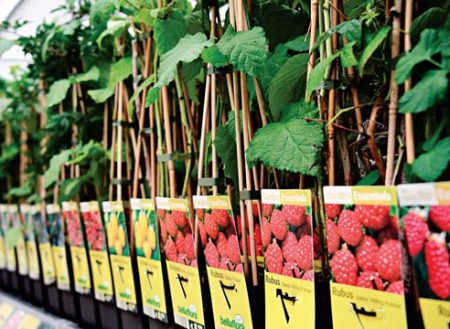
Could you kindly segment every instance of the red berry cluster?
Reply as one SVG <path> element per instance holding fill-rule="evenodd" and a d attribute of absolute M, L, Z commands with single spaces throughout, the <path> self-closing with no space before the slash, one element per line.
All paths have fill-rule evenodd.
<path fill-rule="evenodd" d="M 419 255 L 423 250 L 425 258 L 425 263 L 427 270 L 428 280 L 428 284 L 432 292 L 440 299 L 446 299 L 450 297 L 450 269 L 448 245 L 446 243 L 446 236 L 450 230 L 450 206 L 446 205 L 441 205 L 437 206 L 431 206 L 428 213 L 428 219 L 427 221 L 426 210 L 418 208 L 410 208 L 403 218 L 405 233 L 409 254 L 414 257 Z"/>
<path fill-rule="evenodd" d="M 159 222 L 160 233 L 162 248 L 168 260 L 174 262 L 195 267 L 197 266 L 197 261 L 195 253 L 194 240 L 190 224 L 185 212 L 176 210 L 171 211 L 167 210 L 158 209 L 157 214 Z"/>
<path fill-rule="evenodd" d="M 313 263 L 314 259 L 314 253 L 313 249 L 314 241 L 312 234 L 312 224 L 311 217 L 306 214 L 306 208 L 302 206 L 292 205 L 285 205 L 274 208 L 273 205 L 263 205 L 262 232 L 262 243 L 265 248 L 265 257 L 266 267 L 269 272 L 312 281 L 314 277 Z"/>
<path fill-rule="evenodd" d="M 69 243 L 70 246 L 79 247 L 83 246 L 84 244 L 82 232 L 81 224 L 79 216 L 78 211 L 74 210 L 69 210 L 71 211 L 65 211 L 64 214 L 64 218 L 66 223 L 68 239 Z"/>
<path fill-rule="evenodd" d="M 82 219 L 83 219 L 86 231 L 86 235 L 90 250 L 94 250 L 98 251 L 102 250 L 106 250 L 105 235 L 99 211 L 88 211 L 82 213 Z"/>
<path fill-rule="evenodd" d="M 232 218 L 227 210 L 213 209 L 209 212 L 206 212 L 202 209 L 197 210 L 199 232 L 207 264 L 211 267 L 243 273 L 239 243 L 233 219 Z"/>
<path fill-rule="evenodd" d="M 329 204 L 324 206 L 327 217 L 326 225 L 327 248 L 331 258 L 330 264 L 334 280 L 337 283 L 400 294 L 404 293 L 402 277 L 402 255 L 401 244 L 398 238 L 398 220 L 395 216 L 391 216 L 389 206 L 377 205 L 356 205 L 354 210 L 342 209 L 342 205 Z"/>

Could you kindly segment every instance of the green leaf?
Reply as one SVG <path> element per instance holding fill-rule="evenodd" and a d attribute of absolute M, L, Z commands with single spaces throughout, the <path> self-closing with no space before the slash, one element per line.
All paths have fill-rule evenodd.
<path fill-rule="evenodd" d="M 358 62 L 354 54 L 353 49 L 355 42 L 349 42 L 343 47 L 342 52 L 340 56 L 341 62 L 343 67 L 347 68 L 348 67 L 357 66 Z"/>
<path fill-rule="evenodd" d="M 186 23 L 184 17 L 182 13 L 178 11 L 174 11 L 166 9 L 162 9 L 154 21 L 153 25 L 155 42 L 158 49 L 161 55 L 166 53 L 175 47 L 181 38 L 185 35 L 186 31 Z"/>
<path fill-rule="evenodd" d="M 443 120 L 440 121 L 438 126 L 434 131 L 433 135 L 424 142 L 422 147 L 424 151 L 428 152 L 432 150 L 436 144 L 443 130 L 447 127 L 448 117 L 447 115 Z"/>
<path fill-rule="evenodd" d="M 292 50 L 298 52 L 309 52 L 309 46 L 310 38 L 308 34 L 308 36 L 302 35 L 299 36 L 283 44 L 287 49 Z"/>
<path fill-rule="evenodd" d="M 215 44 L 203 50 L 202 54 L 202 58 L 205 62 L 210 64 L 214 66 L 215 67 L 223 67 L 229 64 L 228 57 L 224 55 L 220 52 L 218 47 Z"/>
<path fill-rule="evenodd" d="M 367 62 L 371 57 L 375 51 L 387 37 L 391 29 L 390 27 L 386 26 L 382 28 L 381 28 L 378 32 L 370 42 L 365 48 L 360 58 L 358 68 L 360 77 L 364 75 L 364 68 Z"/>
<path fill-rule="evenodd" d="M 17 197 L 19 198 L 27 196 L 33 193 L 33 189 L 30 182 L 26 182 L 25 185 L 24 185 L 10 189 L 8 193 L 7 192 L 7 197 Z"/>
<path fill-rule="evenodd" d="M 13 41 L 2 38 L 0 38 L 0 56 L 1 56 L 7 51 L 14 45 L 14 43 Z"/>
<path fill-rule="evenodd" d="M 397 62 L 395 76 L 397 83 L 402 83 L 410 77 L 414 66 L 419 63 L 423 61 L 431 60 L 432 56 L 440 51 L 440 40 L 438 35 L 438 31 L 430 29 L 425 29 L 421 34 L 420 40 L 418 44 L 408 53 L 404 56 Z"/>
<path fill-rule="evenodd" d="M 68 201 L 74 198 L 79 192 L 85 180 L 84 176 L 81 177 L 65 179 L 62 183 L 60 187 L 60 194 L 59 201 Z"/>
<path fill-rule="evenodd" d="M 424 12 L 419 16 L 413 20 L 410 29 L 410 34 L 411 38 L 415 38 L 419 36 L 425 28 L 437 28 L 446 18 L 446 12 L 443 8 L 432 7 Z"/>
<path fill-rule="evenodd" d="M 49 187 L 58 180 L 61 168 L 61 166 L 65 164 L 68 160 L 72 152 L 72 150 L 65 150 L 60 153 L 52 157 L 49 164 L 49 167 L 45 173 L 43 178 L 44 180 L 44 187 L 47 188 Z"/>
<path fill-rule="evenodd" d="M 315 122 L 307 122 L 302 118 L 294 118 L 289 120 L 276 123 L 271 123 L 259 129 L 254 136 L 246 152 L 247 163 L 252 167 L 260 161 L 268 167 L 272 167 L 281 170 L 318 177 L 321 173 L 321 146 L 324 140 L 323 129 L 323 125 Z"/>
<path fill-rule="evenodd" d="M 325 73 L 327 69 L 335 59 L 339 56 L 340 56 L 340 52 L 339 52 L 327 57 L 322 61 L 316 65 L 313 69 L 310 74 L 309 81 L 307 82 L 306 93 L 306 97 L 307 101 L 309 101 L 312 94 L 315 89 L 319 87 L 319 86 L 324 80 Z"/>
<path fill-rule="evenodd" d="M 108 85 L 109 87 L 113 87 L 118 83 L 122 81 L 130 76 L 132 72 L 132 61 L 131 57 L 123 57 L 117 62 L 111 65 L 110 75 L 109 78 Z"/>
<path fill-rule="evenodd" d="M 234 186 L 238 186 L 237 171 L 236 152 L 235 131 L 235 127 L 234 112 L 229 112 L 229 116 L 226 124 L 218 127 L 217 132 L 216 138 L 214 142 L 216 149 L 218 157 L 222 160 L 224 173 L 225 177 L 233 180 Z"/>
<path fill-rule="evenodd" d="M 91 69 L 86 72 L 78 74 L 75 75 L 71 77 L 75 83 L 79 83 L 89 81 L 96 81 L 99 79 L 100 73 L 100 72 L 97 66 L 92 66 Z"/>
<path fill-rule="evenodd" d="M 239 32 L 235 32 L 233 28 L 229 27 L 223 36 L 217 44 L 219 51 L 224 55 L 229 57 L 229 62 L 239 70 L 244 72 L 252 76 L 256 76 L 267 58 L 268 52 L 264 30 L 260 27 L 255 27 L 251 30 Z"/>
<path fill-rule="evenodd" d="M 361 21 L 354 19 L 352 20 L 343 22 L 324 33 L 318 38 L 313 48 L 313 49 L 317 49 L 321 43 L 322 43 L 332 36 L 334 33 L 338 33 L 346 37 L 348 42 L 354 42 L 358 47 L 361 43 L 362 30 Z"/>
<path fill-rule="evenodd" d="M 295 56 L 294 56 L 287 61 L 276 74 L 270 82 L 268 91 L 269 93 L 269 106 L 272 117 L 275 121 L 279 120 L 285 107 L 289 104 L 298 100 L 304 95 L 305 89 L 307 65 L 309 58 L 309 54 L 300 54 Z"/>
<path fill-rule="evenodd" d="M 418 157 L 413 163 L 412 167 L 414 174 L 420 178 L 425 181 L 434 181 L 439 178 L 446 169 L 450 160 L 450 137 L 446 137 L 437 143 L 433 149 L 429 152 L 423 154 Z"/>
<path fill-rule="evenodd" d="M 151 85 L 151 84 L 155 82 L 155 74 L 152 74 L 151 76 L 144 80 L 134 92 L 132 96 L 129 100 L 128 105 L 128 109 L 130 117 L 133 117 L 134 109 L 134 102 L 136 98 L 136 97 L 140 97 L 140 95 L 144 89 Z"/>
<path fill-rule="evenodd" d="M 444 70 L 429 70 L 415 86 L 401 97 L 399 101 L 399 111 L 402 113 L 418 113 L 423 112 L 440 103 L 445 99 L 448 89 L 448 83 L 447 72 Z"/>
<path fill-rule="evenodd" d="M 368 186 L 375 185 L 379 180 L 381 176 L 379 170 L 373 170 L 360 180 L 356 185 L 359 186 Z"/>
<path fill-rule="evenodd" d="M 193 61 L 199 57 L 205 47 L 209 45 L 210 42 L 203 33 L 198 33 L 194 35 L 187 35 L 181 39 L 177 45 L 171 50 L 162 56 L 158 73 L 158 81 L 153 88 L 150 89 L 147 98 L 147 106 L 155 102 L 160 89 L 162 87 L 169 84 L 175 77 L 177 69 L 177 65 L 181 62 L 188 63 Z"/>
<path fill-rule="evenodd" d="M 261 67 L 259 75 L 259 79 L 261 83 L 262 87 L 265 92 L 268 92 L 269 84 L 273 78 L 286 62 L 289 58 L 288 53 L 288 48 L 282 44 L 277 47 L 273 53 L 269 55 L 263 66 Z"/>
<path fill-rule="evenodd" d="M 114 20 L 111 27 L 110 27 L 103 31 L 97 39 L 97 44 L 99 48 L 102 48 L 103 39 L 108 36 L 119 37 L 123 32 L 123 31 L 127 29 L 130 23 L 126 20 Z"/>
<path fill-rule="evenodd" d="M 97 103 L 99 104 L 103 103 L 109 98 L 113 95 L 114 95 L 115 89 L 114 87 L 108 87 L 106 88 L 91 90 L 88 91 L 88 95 Z"/>
<path fill-rule="evenodd" d="M 138 13 L 135 15 L 133 17 L 134 22 L 138 23 L 142 23 L 148 26 L 152 26 L 154 21 L 154 17 L 151 15 L 151 11 L 146 8 L 141 8 Z"/>
<path fill-rule="evenodd" d="M 67 79 L 62 79 L 53 83 L 50 87 L 48 94 L 46 95 L 47 103 L 47 107 L 51 107 L 56 105 L 63 101 L 66 97 L 68 91 L 71 85 L 70 81 Z"/>

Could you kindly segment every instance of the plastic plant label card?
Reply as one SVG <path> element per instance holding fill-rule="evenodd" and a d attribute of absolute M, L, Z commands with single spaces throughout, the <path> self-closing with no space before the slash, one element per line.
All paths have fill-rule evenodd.
<path fill-rule="evenodd" d="M 15 252 L 15 247 L 8 243 L 7 236 L 6 236 L 8 231 L 12 225 L 11 217 L 9 213 L 9 206 L 6 204 L 1 204 L 0 207 L 1 226 L 4 239 L 5 247 L 5 251 L 6 269 L 11 272 L 15 272 L 17 268 L 17 264 Z"/>
<path fill-rule="evenodd" d="M 21 213 L 24 219 L 24 231 L 25 237 L 26 249 L 28 260 L 29 269 L 28 274 L 30 278 L 34 280 L 38 280 L 40 275 L 39 261 L 37 248 L 36 237 L 34 226 L 34 216 L 33 218 L 35 212 L 40 212 L 40 209 L 30 205 L 26 204 L 21 204 L 20 209 Z"/>
<path fill-rule="evenodd" d="M 18 326 L 17 329 L 37 329 L 40 327 L 41 321 L 36 317 L 30 314 L 25 314 L 22 320 Z"/>
<path fill-rule="evenodd" d="M 311 192 L 307 190 L 285 190 L 263 189 L 261 193 L 262 213 L 261 223 L 262 241 L 265 257 L 265 273 L 264 277 L 266 314 L 265 322 L 267 328 L 315 328 L 314 272 L 314 261 Z"/>
<path fill-rule="evenodd" d="M 111 271 L 109 259 L 107 251 L 105 231 L 102 221 L 98 201 L 91 201 L 89 202 L 81 202 L 80 206 L 82 218 L 86 232 L 87 242 L 89 253 L 93 279 L 95 298 L 100 301 L 113 302 L 113 287 Z"/>
<path fill-rule="evenodd" d="M 192 224 L 189 217 L 189 209 L 187 199 L 166 198 L 156 197 L 157 214 L 160 227 L 160 231 L 161 245 L 166 259 L 168 276 L 175 321 L 179 325 L 185 328 L 205 329 L 205 325 L 200 279 L 195 252 L 194 241 L 192 231 Z"/>
<path fill-rule="evenodd" d="M 131 255 L 127 231 L 127 222 L 125 214 L 124 205 L 120 200 L 113 202 L 103 202 L 103 210 L 107 235 L 109 253 L 110 255 L 117 307 L 123 310 L 128 311 L 137 312 L 137 303 L 134 279 L 131 259 Z"/>
<path fill-rule="evenodd" d="M 198 220 L 199 231 L 207 265 L 207 271 L 213 309 L 215 328 L 253 328 L 248 295 L 241 257 L 241 253 L 232 210 L 228 196 L 194 196 L 193 200 Z"/>
<path fill-rule="evenodd" d="M 5 237 L 4 224 L 3 224 L 6 220 L 5 213 L 7 212 L 6 207 L 5 205 L 1 204 L 0 205 L 0 269 L 5 269 L 7 266 L 6 248 Z"/>
<path fill-rule="evenodd" d="M 40 257 L 41 263 L 43 280 L 45 285 L 49 285 L 53 284 L 56 280 L 56 275 L 55 266 L 52 253 L 51 245 L 49 239 L 49 233 L 48 235 L 46 220 L 44 216 L 42 216 L 42 204 L 35 204 L 35 209 L 33 215 L 34 228 L 37 236 L 38 244 L 38 249 Z"/>
<path fill-rule="evenodd" d="M 0 327 L 3 328 L 5 324 L 9 319 L 14 312 L 15 309 L 14 306 L 9 303 L 5 302 L 2 302 L 0 305 Z"/>
<path fill-rule="evenodd" d="M 24 235 L 24 226 L 22 222 L 20 213 L 17 205 L 9 205 L 9 215 L 11 219 L 12 223 L 7 234 L 9 234 L 9 239 L 14 240 L 13 243 L 16 247 L 18 267 L 19 274 L 24 275 L 28 275 L 28 260 Z"/>
<path fill-rule="evenodd" d="M 448 328 L 450 321 L 450 271 L 449 254 L 450 224 L 450 181 L 441 183 L 423 183 L 399 185 L 397 189 L 400 207 L 400 219 L 403 225 L 407 246 L 407 251 L 412 260 L 412 268 L 418 289 L 419 302 L 425 329 Z"/>
<path fill-rule="evenodd" d="M 47 212 L 47 228 L 52 249 L 56 272 L 58 289 L 68 291 L 70 290 L 70 280 L 66 252 L 64 230 L 64 224 L 62 219 L 60 206 L 57 204 L 50 204 L 46 206 Z"/>
<path fill-rule="evenodd" d="M 158 221 L 155 208 L 154 201 L 150 199 L 131 199 L 130 202 L 132 214 L 133 231 L 139 276 L 143 309 L 144 313 L 150 317 L 168 323 L 165 291 L 164 290 L 164 281 L 161 260 L 159 237 Z"/>
<path fill-rule="evenodd" d="M 324 197 L 326 221 L 327 245 L 332 277 L 330 288 L 333 324 L 334 328 L 407 328 L 403 280 L 403 256 L 402 245 L 399 239 L 400 227 L 398 216 L 397 196 L 395 187 L 367 186 L 347 187 L 324 187 Z"/>
<path fill-rule="evenodd" d="M 91 286 L 89 268 L 85 242 L 84 240 L 82 227 L 77 202 L 63 202 L 62 204 L 63 216 L 65 224 L 67 228 L 67 238 L 70 249 L 72 264 L 72 269 L 74 277 L 75 290 L 81 294 L 88 294 L 91 290 Z"/>

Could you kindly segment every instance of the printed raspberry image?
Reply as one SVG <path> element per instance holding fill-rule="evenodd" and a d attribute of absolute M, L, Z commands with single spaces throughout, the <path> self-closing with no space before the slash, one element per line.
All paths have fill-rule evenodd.
<path fill-rule="evenodd" d="M 99 211 L 87 211 L 82 213 L 82 217 L 84 224 L 86 232 L 86 236 L 88 244 L 90 250 L 95 250 L 97 251 L 106 250 L 105 231 L 102 223 L 101 216 Z"/>

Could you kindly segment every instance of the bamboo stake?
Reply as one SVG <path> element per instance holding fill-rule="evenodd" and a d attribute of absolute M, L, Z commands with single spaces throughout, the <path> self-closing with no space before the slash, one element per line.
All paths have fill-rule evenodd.
<path fill-rule="evenodd" d="M 166 150 L 167 154 L 171 155 L 173 154 L 172 141 L 171 129 L 170 110 L 170 102 L 167 85 L 162 88 L 163 110 L 164 124 L 165 134 Z M 176 197 L 176 177 L 174 163 L 173 158 L 168 161 L 169 178 L 170 192 L 170 197 Z"/>
<path fill-rule="evenodd" d="M 398 106 L 398 86 L 395 80 L 395 68 L 393 67 L 391 71 L 390 84 L 390 95 L 389 112 L 388 135 L 387 158 L 385 185 L 390 185 L 394 184 L 393 178 L 395 157 L 396 141 L 397 110 Z M 391 47 L 391 59 L 397 58 L 400 52 L 400 40 L 401 18 L 400 14 L 402 11 L 402 0 L 395 0 L 394 10 L 395 10 L 397 14 L 393 16 L 392 42 Z"/>
<path fill-rule="evenodd" d="M 412 113 L 405 113 L 405 131 L 406 153 L 406 157 L 407 163 L 411 164 L 415 159 L 415 153 L 414 132 L 413 117 Z M 406 0 L 405 15 L 404 41 L 405 47 L 405 52 L 409 52 L 411 50 L 410 29 L 413 16 L 413 8 L 414 0 Z M 410 78 L 405 81 L 405 85 L 404 87 L 405 93 L 411 89 L 412 85 L 412 79 Z"/>
<path fill-rule="evenodd" d="M 315 53 L 313 50 L 316 40 L 317 27 L 318 11 L 318 6 L 319 0 L 311 0 L 311 22 L 310 35 L 309 54 L 309 58 L 307 72 L 307 82 L 309 79 L 309 77 L 312 70 L 314 66 L 315 60 Z"/>
<path fill-rule="evenodd" d="M 383 180 L 385 179 L 386 171 L 383 160 L 376 145 L 375 140 L 375 134 L 374 132 L 376 124 L 376 118 L 379 111 L 381 107 L 380 102 L 376 101 L 372 109 L 367 130 L 367 134 L 369 137 L 368 144 L 371 155 L 375 162 L 378 169 Z M 382 101 L 381 97 L 379 95 L 378 100 Z"/>

